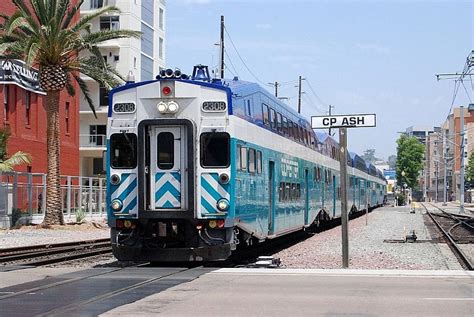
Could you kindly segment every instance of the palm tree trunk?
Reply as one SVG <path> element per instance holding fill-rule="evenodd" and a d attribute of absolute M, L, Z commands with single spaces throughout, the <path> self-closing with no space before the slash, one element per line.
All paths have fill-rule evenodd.
<path fill-rule="evenodd" d="M 48 91 L 47 95 L 45 99 L 46 105 L 45 105 L 47 116 L 47 160 L 48 164 L 47 177 L 47 182 L 46 205 L 45 216 L 42 224 L 46 226 L 53 225 L 64 225 L 64 219 L 62 209 L 60 182 L 60 168 L 59 164 L 60 160 L 59 109 L 60 91 Z"/>

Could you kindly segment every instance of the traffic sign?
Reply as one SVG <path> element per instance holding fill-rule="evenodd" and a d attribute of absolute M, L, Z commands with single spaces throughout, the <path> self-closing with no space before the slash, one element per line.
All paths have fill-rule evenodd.
<path fill-rule="evenodd" d="M 315 129 L 341 128 L 342 127 L 350 128 L 355 127 L 376 127 L 376 114 L 353 114 L 351 115 L 342 115 L 320 116 L 312 116 L 311 119 L 312 128 Z"/>

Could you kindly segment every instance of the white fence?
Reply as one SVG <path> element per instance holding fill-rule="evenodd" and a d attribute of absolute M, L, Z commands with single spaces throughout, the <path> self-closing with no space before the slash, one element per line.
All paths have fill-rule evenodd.
<path fill-rule="evenodd" d="M 0 228 L 7 228 L 19 223 L 41 223 L 43 219 L 46 205 L 46 174 L 38 173 L 27 173 L 9 172 L 0 174 Z M 78 218 L 84 217 L 89 220 L 106 218 L 105 202 L 106 182 L 105 178 L 100 178 L 73 176 L 61 176 L 61 190 L 63 211 L 66 222 L 74 222 Z"/>

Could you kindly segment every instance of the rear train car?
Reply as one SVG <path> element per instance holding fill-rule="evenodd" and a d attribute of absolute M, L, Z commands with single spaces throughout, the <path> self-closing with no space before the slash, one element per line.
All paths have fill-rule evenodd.
<path fill-rule="evenodd" d="M 249 245 L 293 232 L 323 221 L 340 217 L 340 200 L 339 149 L 336 141 L 313 132 L 307 120 L 256 84 L 237 80 L 211 80 L 206 66 L 196 66 L 191 80 L 168 69 L 154 81 L 131 83 L 110 92 L 107 134 L 107 207 L 113 253 L 119 260 L 144 261 L 198 261 L 227 259 L 239 244 Z M 361 168 L 361 158 L 349 161 L 349 167 L 352 211 L 366 209 L 366 190 L 370 192 L 370 207 L 378 206 L 385 181 Z"/>

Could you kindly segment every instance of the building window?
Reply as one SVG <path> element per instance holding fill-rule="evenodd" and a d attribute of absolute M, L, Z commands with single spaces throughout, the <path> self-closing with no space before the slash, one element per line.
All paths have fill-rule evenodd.
<path fill-rule="evenodd" d="M 100 30 L 119 30 L 120 28 L 119 16 L 110 16 L 106 17 L 100 17 Z"/>
<path fill-rule="evenodd" d="M 103 0 L 91 0 L 90 4 L 90 8 L 92 9 L 96 9 L 104 7 L 103 6 Z"/>
<path fill-rule="evenodd" d="M 163 38 L 160 37 L 159 40 L 159 58 L 162 59 L 163 59 L 163 48 L 164 42 Z"/>
<path fill-rule="evenodd" d="M 66 129 L 66 133 L 69 134 L 70 130 L 70 124 L 69 126 L 70 120 L 70 103 L 68 102 L 66 102 L 65 109 L 65 119 Z"/>
<path fill-rule="evenodd" d="M 106 87 L 104 86 L 100 86 L 99 91 L 99 106 L 108 106 L 108 97 L 109 93 Z"/>
<path fill-rule="evenodd" d="M 26 90 L 25 98 L 25 102 L 26 112 L 25 121 L 26 125 L 30 125 L 31 124 L 30 120 L 31 118 L 30 114 L 31 110 L 31 92 L 27 91 Z"/>
<path fill-rule="evenodd" d="M 105 144 L 106 132 L 106 125 L 90 125 L 90 131 L 89 142 L 98 146 L 106 145 Z"/>
<path fill-rule="evenodd" d="M 104 162 L 102 157 L 97 157 L 93 158 L 93 173 L 94 175 L 105 174 L 104 167 Z"/>
<path fill-rule="evenodd" d="M 4 97 L 4 121 L 8 122 L 9 120 L 9 111 L 10 109 L 9 104 L 9 91 L 10 93 L 9 87 L 8 85 L 4 85 L 3 93 Z"/>
<path fill-rule="evenodd" d="M 161 7 L 159 10 L 159 26 L 160 30 L 163 30 L 164 26 L 164 11 Z"/>

